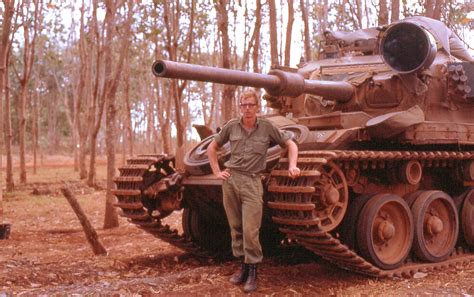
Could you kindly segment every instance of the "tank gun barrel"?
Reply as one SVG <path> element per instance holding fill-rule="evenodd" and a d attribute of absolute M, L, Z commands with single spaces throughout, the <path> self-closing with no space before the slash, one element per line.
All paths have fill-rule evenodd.
<path fill-rule="evenodd" d="M 269 74 L 251 73 L 243 71 L 175 62 L 174 61 L 158 60 L 153 64 L 152 69 L 153 74 L 158 77 L 200 81 L 260 88 L 264 88 L 269 95 L 278 96 L 285 96 L 296 97 L 302 94 L 309 94 L 321 96 L 327 99 L 342 102 L 346 102 L 350 100 L 354 93 L 354 88 L 350 83 L 342 81 L 331 81 L 309 80 L 303 78 L 300 74 L 287 72 L 279 70 L 271 70 Z"/>

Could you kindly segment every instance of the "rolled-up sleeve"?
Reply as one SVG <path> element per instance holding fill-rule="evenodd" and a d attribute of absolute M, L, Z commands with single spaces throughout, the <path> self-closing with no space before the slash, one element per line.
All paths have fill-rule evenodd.
<path fill-rule="evenodd" d="M 283 131 L 272 125 L 271 126 L 270 133 L 270 137 L 275 143 L 279 144 L 282 148 L 286 147 L 286 143 L 291 137 L 290 133 L 288 133 L 285 131 Z"/>
<path fill-rule="evenodd" d="M 230 125 L 228 124 L 226 124 L 221 130 L 218 134 L 217 132 L 214 136 L 214 139 L 219 147 L 223 145 L 227 142 L 229 141 L 230 131 Z"/>

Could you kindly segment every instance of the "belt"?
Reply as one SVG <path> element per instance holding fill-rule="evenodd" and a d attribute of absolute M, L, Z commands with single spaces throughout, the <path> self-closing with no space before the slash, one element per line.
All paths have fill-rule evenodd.
<path fill-rule="evenodd" d="M 231 174 L 234 173 L 236 173 L 242 175 L 248 176 L 254 178 L 261 178 L 262 174 L 258 173 L 251 173 L 237 170 L 233 169 L 229 169 Z"/>

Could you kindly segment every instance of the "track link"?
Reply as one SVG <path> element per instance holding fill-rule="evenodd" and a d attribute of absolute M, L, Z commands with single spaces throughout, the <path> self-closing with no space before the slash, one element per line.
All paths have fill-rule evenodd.
<path fill-rule="evenodd" d="M 179 234 L 178 230 L 172 228 L 168 225 L 162 223 L 162 219 L 168 214 L 155 215 L 153 211 L 144 206 L 147 200 L 156 198 L 146 196 L 147 189 L 160 188 L 156 186 L 161 179 L 172 175 L 175 172 L 169 164 L 173 160 L 164 155 L 141 155 L 127 160 L 127 164 L 119 169 L 120 175 L 114 179 L 117 188 L 113 192 L 118 201 L 115 206 L 120 209 L 120 215 L 141 229 L 164 241 L 169 243 L 187 252 L 203 257 L 210 257 L 209 253 L 203 250 L 194 243 L 189 237 L 184 234 Z M 153 174 L 148 173 L 153 172 Z"/>
<path fill-rule="evenodd" d="M 423 167 L 452 167 L 458 162 L 474 158 L 474 152 L 421 152 L 357 151 L 303 151 L 299 153 L 298 163 L 302 171 L 301 177 L 292 180 L 283 173 L 288 165 L 288 159 L 282 158 L 276 169 L 272 172 L 268 189 L 272 194 L 269 205 L 274 211 L 273 221 L 280 226 L 279 230 L 305 247 L 321 257 L 343 269 L 375 277 L 406 277 L 411 276 L 418 272 L 427 272 L 443 269 L 470 262 L 474 260 L 474 251 L 458 246 L 447 260 L 437 263 L 418 263 L 410 258 L 400 267 L 392 270 L 382 270 L 365 259 L 339 239 L 339 234 L 334 231 L 325 232 L 320 220 L 315 216 L 311 196 L 316 192 L 308 190 L 322 177 L 323 166 L 332 162 L 336 163 L 344 169 L 355 168 L 370 168 L 374 169 L 390 167 L 393 162 L 415 160 L 419 161 Z"/>

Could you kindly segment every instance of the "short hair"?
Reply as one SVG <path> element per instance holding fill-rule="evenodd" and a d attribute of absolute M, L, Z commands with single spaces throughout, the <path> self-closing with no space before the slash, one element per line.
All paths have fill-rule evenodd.
<path fill-rule="evenodd" d="M 247 89 L 243 91 L 240 97 L 240 102 L 245 98 L 253 97 L 255 100 L 255 102 L 258 106 L 259 104 L 259 98 L 256 92 L 256 91 L 248 89 Z"/>

